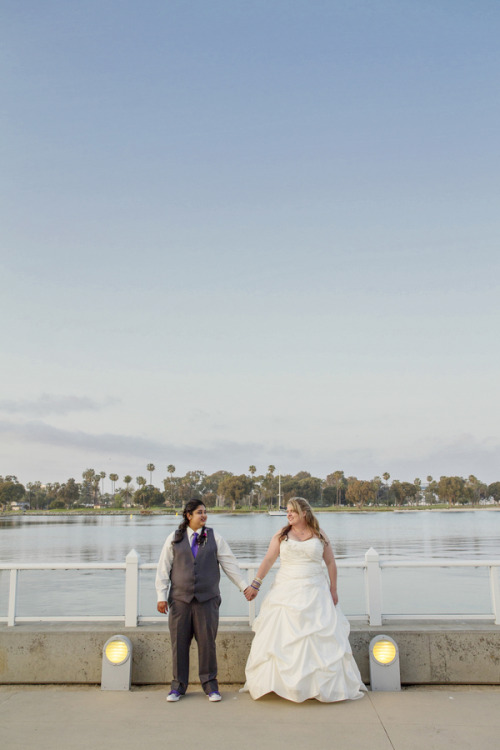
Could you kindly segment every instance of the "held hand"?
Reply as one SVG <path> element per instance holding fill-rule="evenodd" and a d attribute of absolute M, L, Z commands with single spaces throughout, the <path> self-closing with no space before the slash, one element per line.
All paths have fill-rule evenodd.
<path fill-rule="evenodd" d="M 243 592 L 247 601 L 252 601 L 257 596 L 258 592 L 258 591 L 253 588 L 252 586 L 248 586 Z"/>
<path fill-rule="evenodd" d="M 168 603 L 165 601 L 161 601 L 157 603 L 157 611 L 163 614 L 167 614 L 168 612 Z"/>
<path fill-rule="evenodd" d="M 338 603 L 338 595 L 336 590 L 332 589 L 331 590 L 331 594 L 335 607 Z"/>

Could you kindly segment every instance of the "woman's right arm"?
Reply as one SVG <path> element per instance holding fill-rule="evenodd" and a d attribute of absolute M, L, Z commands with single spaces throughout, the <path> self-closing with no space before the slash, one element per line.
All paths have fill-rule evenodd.
<path fill-rule="evenodd" d="M 272 538 L 265 556 L 258 570 L 256 578 L 263 580 L 275 562 L 279 555 L 280 549 L 280 539 L 279 539 L 281 532 L 277 532 Z M 259 591 L 250 586 L 247 593 L 244 594 L 249 601 L 256 597 Z"/>
<path fill-rule="evenodd" d="M 172 567 L 173 557 L 173 553 L 172 544 L 175 532 L 168 536 L 162 549 L 157 568 L 156 579 L 155 583 L 157 592 L 157 610 L 166 615 L 168 611 L 168 606 L 167 602 L 168 596 L 168 591 L 170 584 L 170 572 Z"/>

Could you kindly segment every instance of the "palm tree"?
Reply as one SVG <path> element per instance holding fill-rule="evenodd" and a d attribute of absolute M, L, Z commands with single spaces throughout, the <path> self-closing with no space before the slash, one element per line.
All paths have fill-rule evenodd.
<path fill-rule="evenodd" d="M 251 475 L 252 480 L 251 501 L 252 503 L 255 490 L 254 485 L 254 476 L 256 472 L 256 468 L 254 465 L 250 465 L 248 470 Z"/>
<path fill-rule="evenodd" d="M 273 465 L 268 465 L 268 472 L 264 481 L 265 486 L 268 494 L 269 508 L 272 504 L 272 498 L 274 490 L 274 473 L 277 468 Z M 279 509 L 279 502 L 278 507 Z"/>
<path fill-rule="evenodd" d="M 116 480 L 117 482 L 119 478 L 118 474 L 114 473 L 110 473 L 109 478 L 112 484 L 112 493 L 114 498 L 115 492 L 115 486 Z"/>
<path fill-rule="evenodd" d="M 170 487 L 171 503 L 172 507 L 174 507 L 173 498 L 173 475 L 176 469 L 176 468 L 173 464 L 169 464 L 167 467 L 167 471 L 170 475 Z"/>
<path fill-rule="evenodd" d="M 155 469 L 155 465 L 153 463 L 149 463 L 146 468 L 147 468 L 147 470 L 150 474 L 150 485 L 152 485 L 152 473 Z"/>
<path fill-rule="evenodd" d="M 88 468 L 82 473 L 82 477 L 84 481 L 83 488 L 84 494 L 86 494 L 88 489 L 88 499 L 93 498 L 93 504 L 96 505 L 95 498 L 94 483 L 95 471 L 94 469 Z"/>
<path fill-rule="evenodd" d="M 342 490 L 345 486 L 346 482 L 343 470 L 337 470 L 327 477 L 336 489 L 336 505 L 339 506 L 341 505 L 342 494 Z"/>
<path fill-rule="evenodd" d="M 92 478 L 92 482 L 94 497 L 94 505 L 97 505 L 97 501 L 99 489 L 99 485 L 101 480 L 100 474 L 93 473 L 95 474 Z"/>
<path fill-rule="evenodd" d="M 125 475 L 127 476 L 124 476 L 123 481 L 125 482 L 126 486 L 125 494 L 128 502 L 129 500 L 130 493 L 129 486 L 133 478 L 129 475 Z"/>
<path fill-rule="evenodd" d="M 145 486 L 147 484 L 147 480 L 143 477 L 142 476 L 138 476 L 137 478 L 136 476 L 136 481 L 137 485 L 141 488 Z"/>
<path fill-rule="evenodd" d="M 104 492 L 104 480 L 106 477 L 106 472 L 102 471 L 99 474 L 100 477 L 102 481 L 101 484 L 101 493 L 103 496 Z"/>
<path fill-rule="evenodd" d="M 92 480 L 95 474 L 95 470 L 90 468 L 82 472 L 82 478 L 87 482 L 92 482 Z"/>

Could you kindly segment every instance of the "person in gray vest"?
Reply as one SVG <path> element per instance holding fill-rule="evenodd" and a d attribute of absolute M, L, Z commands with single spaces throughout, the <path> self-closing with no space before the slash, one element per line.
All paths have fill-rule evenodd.
<path fill-rule="evenodd" d="M 173 680 L 166 701 L 176 702 L 185 694 L 188 685 L 189 667 L 189 650 L 193 635 L 197 642 L 199 659 L 199 676 L 203 689 L 211 702 L 221 701 L 217 679 L 216 639 L 219 617 L 220 596 L 219 583 L 221 566 L 228 577 L 244 594 L 249 592 L 248 585 L 243 578 L 237 562 L 227 542 L 213 529 L 206 527 L 207 513 L 203 500 L 195 499 L 187 502 L 183 511 L 183 520 L 178 529 L 167 537 L 160 556 L 156 574 L 157 608 L 160 613 L 169 614 L 169 627 L 171 639 Z"/>

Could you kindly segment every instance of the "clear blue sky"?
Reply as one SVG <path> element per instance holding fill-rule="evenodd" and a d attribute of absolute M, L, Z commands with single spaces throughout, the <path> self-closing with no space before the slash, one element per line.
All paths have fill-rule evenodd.
<path fill-rule="evenodd" d="M 16 474 L 22 482 L 79 479 L 85 468 L 138 476 L 152 460 L 157 484 L 171 462 L 180 474 L 190 469 L 245 471 L 254 463 L 260 473 L 272 462 L 282 474 L 306 469 L 321 477 L 338 468 L 364 479 L 388 471 L 395 479 L 473 473 L 485 481 L 500 479 L 499 330 L 500 142 L 500 4 L 495 0 L 317 0 L 68 1 L 3 0 L 0 12 L 2 129 L 0 474 Z"/>

